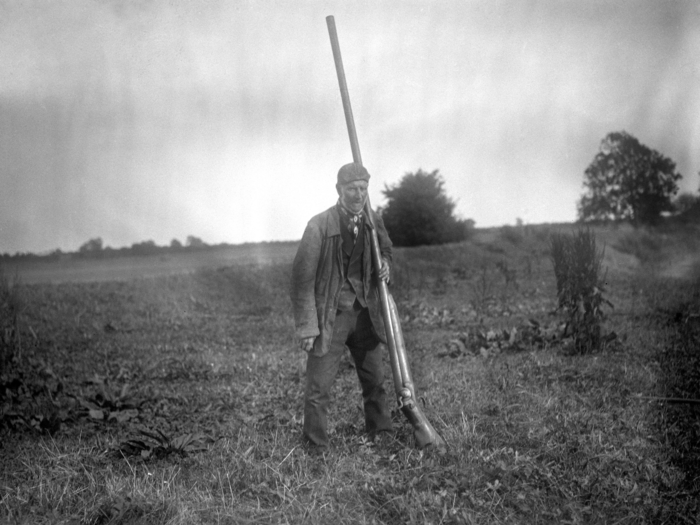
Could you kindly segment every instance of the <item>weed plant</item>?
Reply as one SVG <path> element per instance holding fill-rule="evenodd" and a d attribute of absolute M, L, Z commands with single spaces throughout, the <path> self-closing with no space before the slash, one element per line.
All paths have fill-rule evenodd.
<path fill-rule="evenodd" d="M 474 279 L 470 282 L 471 300 L 471 305 L 479 317 L 483 316 L 487 311 L 489 304 L 494 298 L 495 281 L 496 277 L 490 265 L 482 264 L 479 268 Z"/>
<path fill-rule="evenodd" d="M 602 262 L 605 250 L 597 250 L 595 235 L 589 228 L 570 234 L 554 233 L 551 237 L 551 251 L 557 287 L 558 308 L 564 312 L 566 320 L 566 333 L 573 337 L 573 352 L 582 354 L 600 351 L 605 341 L 602 334 L 602 322 L 605 316 L 603 306 L 613 306 L 603 295 L 605 288 L 605 277 L 602 271 Z"/>

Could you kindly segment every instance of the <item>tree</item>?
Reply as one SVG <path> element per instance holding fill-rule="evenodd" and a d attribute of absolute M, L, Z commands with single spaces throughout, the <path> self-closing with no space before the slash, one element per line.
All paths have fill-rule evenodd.
<path fill-rule="evenodd" d="M 89 240 L 83 244 L 79 248 L 79 252 L 85 254 L 98 253 L 102 251 L 103 247 L 103 242 L 102 238 L 98 237 Z"/>
<path fill-rule="evenodd" d="M 640 143 L 635 137 L 623 131 L 610 133 L 602 140 L 599 152 L 585 171 L 584 185 L 588 190 L 581 198 L 578 205 L 579 220 L 630 220 L 639 224 L 652 224 L 658 221 L 663 211 L 673 211 L 672 197 L 678 192 L 677 182 L 682 176 L 675 171 L 675 163 L 670 159 Z"/>
<path fill-rule="evenodd" d="M 398 246 L 411 246 L 437 244 L 465 240 L 469 235 L 474 225 L 474 221 L 457 219 L 454 215 L 455 202 L 446 195 L 444 188 L 444 182 L 437 169 L 429 174 L 419 169 L 416 173 L 406 173 L 398 183 L 392 186 L 385 185 L 383 193 L 388 203 L 380 211 L 388 232 L 394 244 Z"/>
<path fill-rule="evenodd" d="M 186 239 L 185 246 L 189 248 L 202 248 L 206 246 L 206 243 L 200 238 L 192 235 L 188 235 Z"/>
<path fill-rule="evenodd" d="M 142 241 L 144 242 L 136 243 L 132 244 L 131 248 L 131 252 L 136 255 L 147 255 L 155 253 L 159 250 L 154 240 Z"/>

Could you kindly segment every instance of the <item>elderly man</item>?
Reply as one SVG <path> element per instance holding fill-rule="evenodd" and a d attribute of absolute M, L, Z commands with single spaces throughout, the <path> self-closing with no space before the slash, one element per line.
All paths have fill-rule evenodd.
<path fill-rule="evenodd" d="M 380 309 L 377 278 L 389 281 L 392 245 L 380 216 L 371 211 L 377 233 L 383 262 L 379 273 L 373 270 L 370 243 L 370 231 L 364 208 L 370 175 L 362 165 L 351 163 L 340 167 L 336 187 L 339 197 L 337 204 L 312 218 L 307 225 L 293 264 L 290 292 L 297 336 L 301 348 L 308 353 L 303 432 L 308 444 L 320 447 L 328 447 L 327 416 L 331 389 L 346 345 L 354 361 L 363 395 L 366 430 L 372 439 L 380 432 L 392 430 L 391 414 L 387 404 L 380 342 L 385 342 L 385 331 Z"/>

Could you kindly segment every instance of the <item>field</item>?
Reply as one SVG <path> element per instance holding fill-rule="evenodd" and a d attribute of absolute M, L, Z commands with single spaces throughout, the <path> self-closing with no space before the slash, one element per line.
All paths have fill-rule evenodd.
<path fill-rule="evenodd" d="M 16 322 L 3 319 L 2 422 L 0 429 L 0 523 L 183 524 L 309 523 L 313 524 L 700 523 L 700 242 L 696 228 L 647 231 L 624 228 L 596 228 L 599 247 L 605 246 L 606 296 L 612 304 L 604 327 L 611 341 L 602 352 L 573 356 L 556 311 L 556 285 L 549 255 L 549 232 L 572 229 L 570 225 L 478 230 L 473 240 L 460 244 L 397 250 L 391 288 L 397 301 L 415 381 L 429 418 L 450 445 L 446 452 L 415 449 L 411 430 L 397 411 L 395 439 L 377 446 L 364 435 L 360 392 L 350 358 L 345 360 L 335 385 L 330 424 L 333 446 L 327 455 L 308 454 L 300 440 L 305 356 L 295 347 L 287 286 L 294 245 L 268 246 L 189 260 L 86 261 L 80 271 L 67 260 L 54 266 L 6 269 L 1 306 L 17 314 Z"/>
<path fill-rule="evenodd" d="M 109 281 L 182 274 L 207 268 L 216 268 L 224 266 L 252 264 L 283 264 L 293 258 L 297 244 L 293 242 L 278 242 L 274 243 L 249 244 L 206 250 L 185 251 L 151 256 L 135 256 L 71 259 L 67 258 L 58 261 L 42 260 L 6 264 L 4 271 L 8 277 L 18 277 L 23 284 L 41 284 L 78 283 Z"/>

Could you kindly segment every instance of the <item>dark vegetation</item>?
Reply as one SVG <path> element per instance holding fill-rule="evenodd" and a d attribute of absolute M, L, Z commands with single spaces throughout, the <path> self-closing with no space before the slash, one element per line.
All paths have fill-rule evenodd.
<path fill-rule="evenodd" d="M 361 400 L 349 359 L 345 361 L 334 390 L 331 416 L 332 452 L 324 457 L 308 456 L 300 446 L 303 358 L 295 348 L 287 296 L 288 264 L 239 265 L 155 278 L 81 284 L 29 285 L 4 280 L 1 288 L 3 369 L 0 375 L 0 520 L 12 523 L 393 523 L 692 523 L 699 513 L 698 358 L 699 273 L 665 277 L 679 254 L 698 254 L 697 230 L 592 229 L 604 245 L 605 294 L 616 308 L 599 321 L 605 333 L 618 333 L 617 343 L 572 356 L 566 311 L 557 312 L 560 303 L 551 251 L 551 234 L 586 235 L 569 225 L 476 230 L 469 242 L 397 249 L 392 288 L 398 303 L 418 393 L 424 399 L 426 414 L 451 445 L 446 455 L 414 450 L 411 431 L 397 412 L 395 441 L 377 447 L 362 434 Z M 586 253 L 595 254 L 588 237 Z"/>
<path fill-rule="evenodd" d="M 429 173 L 419 169 L 416 173 L 406 173 L 397 184 L 385 187 L 383 193 L 386 199 L 386 204 L 380 211 L 389 235 L 396 246 L 410 246 L 433 245 L 467 240 L 474 227 L 474 221 L 469 219 L 459 219 L 454 214 L 455 203 L 446 193 L 443 180 L 437 169 Z"/>
<path fill-rule="evenodd" d="M 566 322 L 565 333 L 571 335 L 573 353 L 589 353 L 601 350 L 603 346 L 615 340 L 615 334 L 603 335 L 602 324 L 605 317 L 604 307 L 614 307 L 604 296 L 605 288 L 605 276 L 602 270 L 603 250 L 598 250 L 594 233 L 589 229 L 582 229 L 572 234 L 553 233 L 551 237 L 551 254 L 557 287 L 558 308 L 563 312 Z"/>
<path fill-rule="evenodd" d="M 682 510 L 677 516 L 700 516 L 700 336 L 700 287 L 696 286 L 690 297 L 665 309 L 658 324 L 666 325 L 659 328 L 669 333 L 669 343 L 664 349 L 660 359 L 660 379 L 664 398 L 657 400 L 664 405 L 659 418 L 659 425 L 662 433 L 667 436 L 672 460 L 682 474 L 682 481 L 676 486 L 662 485 L 661 489 L 669 499 L 679 499 Z M 692 495 L 691 499 L 684 499 L 685 494 Z"/>
<path fill-rule="evenodd" d="M 677 172 L 675 163 L 669 158 L 639 142 L 634 136 L 623 131 L 610 133 L 601 141 L 600 150 L 585 171 L 584 185 L 587 190 L 578 203 L 579 220 L 628 220 L 638 224 L 655 224 L 659 222 L 663 212 L 674 212 L 673 197 L 678 191 L 677 181 L 683 177 Z"/>
<path fill-rule="evenodd" d="M 0 373 L 8 370 L 21 358 L 22 338 L 19 322 L 22 311 L 22 300 L 17 282 L 11 283 L 4 272 L 0 271 Z"/>

